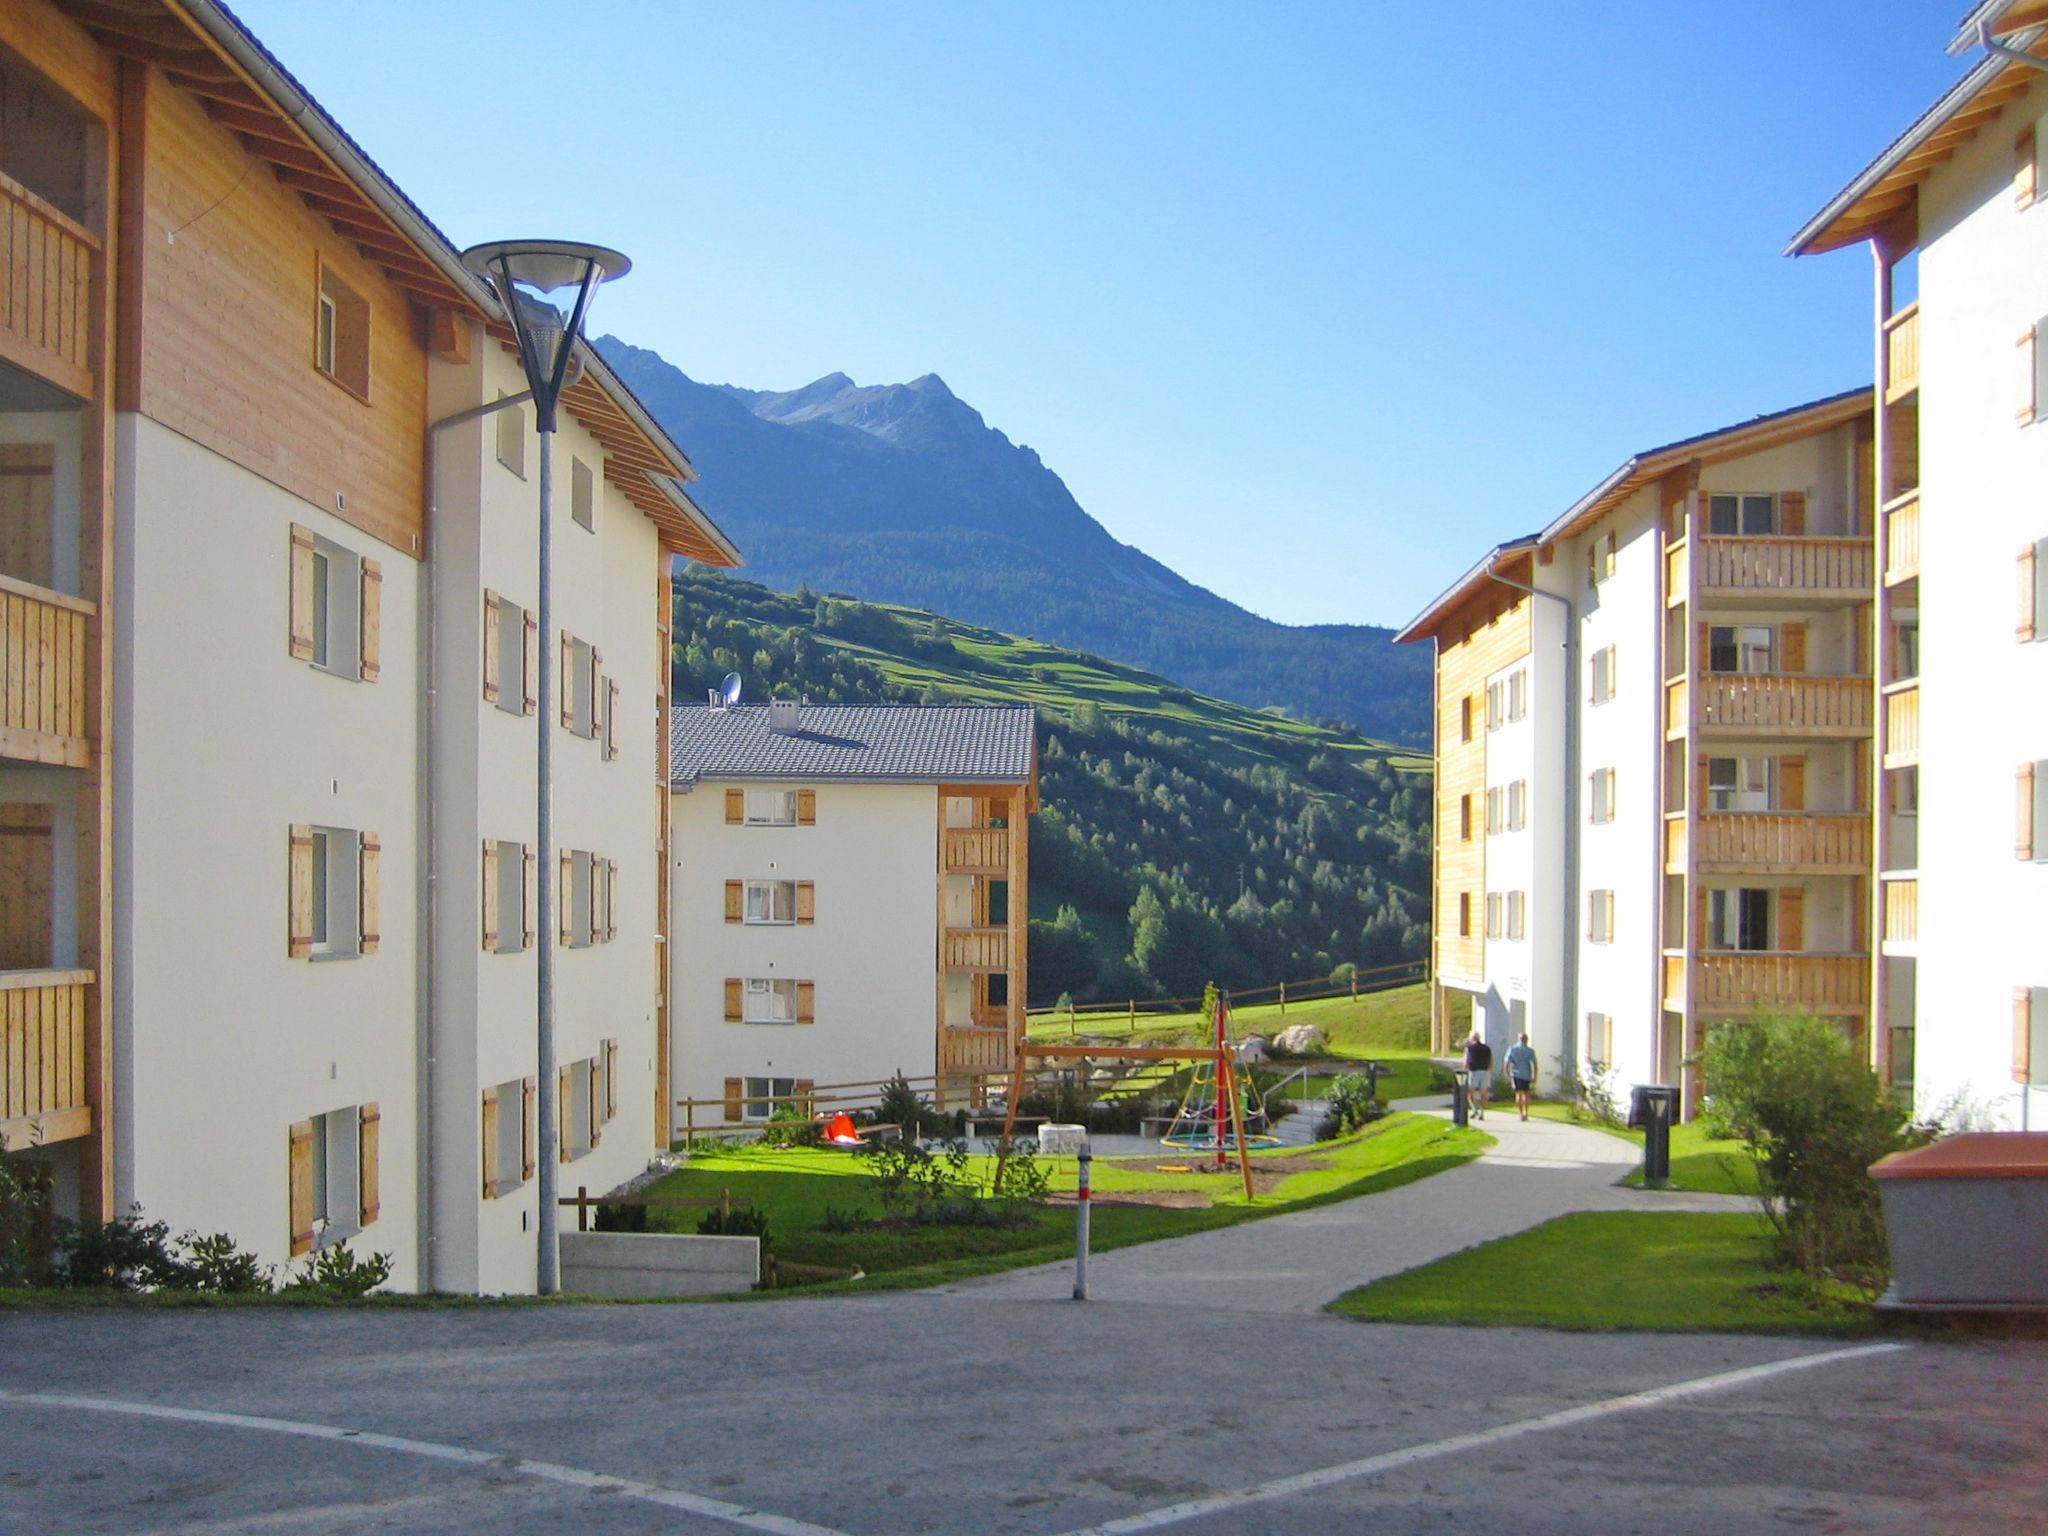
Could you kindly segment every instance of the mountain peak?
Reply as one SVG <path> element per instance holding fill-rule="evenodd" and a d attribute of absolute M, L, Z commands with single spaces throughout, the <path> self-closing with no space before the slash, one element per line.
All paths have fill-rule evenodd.
<path fill-rule="evenodd" d="M 928 373 L 911 381 L 905 388 L 924 394 L 932 394 L 948 399 L 957 398 L 939 375 L 935 373 Z"/>

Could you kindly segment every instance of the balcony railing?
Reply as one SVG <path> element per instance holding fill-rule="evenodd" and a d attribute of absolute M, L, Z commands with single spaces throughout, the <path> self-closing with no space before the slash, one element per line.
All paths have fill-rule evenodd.
<path fill-rule="evenodd" d="M 1675 605 L 1686 600 L 1690 591 L 1687 574 L 1688 542 L 1684 539 L 1678 539 L 1667 545 L 1665 552 L 1666 567 L 1665 571 L 1667 603 Z"/>
<path fill-rule="evenodd" d="M 95 973 L 88 970 L 0 970 L 0 1143 L 11 1150 L 80 1136 L 91 1129 L 91 1114 L 87 1104 L 85 1060 L 90 1018 L 89 1000 Z"/>
<path fill-rule="evenodd" d="M 1010 1065 L 1009 1031 L 1003 1026 L 962 1026 L 947 1025 L 941 1033 L 941 1068 L 942 1072 L 995 1071 Z"/>
<path fill-rule="evenodd" d="M 942 951 L 944 969 L 955 971 L 1003 971 L 1009 968 L 1009 934 L 1007 928 L 948 928 L 944 931 Z"/>
<path fill-rule="evenodd" d="M 0 356 L 40 375 L 73 394 L 89 398 L 96 392 L 90 365 L 91 324 L 100 240 L 91 232 L 12 179 L 0 175 Z"/>
<path fill-rule="evenodd" d="M 86 682 L 89 659 L 88 628 L 95 611 L 93 604 L 0 574 L 0 757 L 65 766 L 84 766 L 89 760 L 86 713 Z"/>
<path fill-rule="evenodd" d="M 1895 946 L 1916 946 L 1918 939 L 1918 876 L 1894 877 L 1887 876 L 1883 881 L 1884 897 L 1884 942 L 1887 952 Z"/>
<path fill-rule="evenodd" d="M 1667 739 L 1674 739 L 1684 735 L 1690 728 L 1690 685 L 1688 679 L 1680 676 L 1665 683 L 1665 731 Z"/>
<path fill-rule="evenodd" d="M 1699 540 L 1697 583 L 1702 597 L 1791 597 L 1812 600 L 1868 600 L 1872 594 L 1872 549 L 1868 538 L 1806 537 L 1712 537 Z"/>
<path fill-rule="evenodd" d="M 1908 306 L 1884 322 L 1886 367 L 1885 398 L 1887 403 L 1898 400 L 1917 389 L 1920 360 L 1919 315 L 1917 302 Z"/>
<path fill-rule="evenodd" d="M 1888 503 L 1884 513 L 1885 535 L 1885 580 L 1888 585 L 1896 585 L 1917 578 L 1920 565 L 1921 525 L 1920 495 L 1916 489 Z"/>
<path fill-rule="evenodd" d="M 1758 1010 L 1839 1014 L 1865 1011 L 1869 1006 L 1870 970 L 1868 955 L 1737 951 L 1709 951 L 1693 955 L 1695 971 L 1694 1011 L 1700 1013 L 1743 1014 Z"/>
<path fill-rule="evenodd" d="M 1793 871 L 1811 873 L 1865 873 L 1870 867 L 1872 843 L 1871 822 L 1869 815 L 1789 812 L 1747 813 L 1702 813 L 1698 818 L 1694 858 L 1701 870 L 1721 873 Z"/>
<path fill-rule="evenodd" d="M 1007 872 L 1009 856 L 1009 831 L 1005 828 L 946 828 L 942 837 L 944 867 L 947 872 L 1000 874 Z"/>
<path fill-rule="evenodd" d="M 1870 733 L 1872 685 L 1866 678 L 1806 675 L 1709 673 L 1697 678 L 1699 719 L 1702 731 L 1731 735 L 1854 737 Z"/>
<path fill-rule="evenodd" d="M 1887 769 L 1917 765 L 1920 745 L 1920 691 L 1916 680 L 1890 688 L 1885 695 L 1886 727 L 1887 735 L 1884 762 Z"/>

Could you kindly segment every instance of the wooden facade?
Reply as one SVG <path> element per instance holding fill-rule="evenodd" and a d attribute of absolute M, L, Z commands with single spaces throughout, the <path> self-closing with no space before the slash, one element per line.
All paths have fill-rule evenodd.
<path fill-rule="evenodd" d="M 1029 823 L 1037 807 L 1036 772 L 1030 782 L 1013 785 L 940 785 L 938 793 L 938 1039 L 936 1043 L 938 1086 L 942 1099 L 948 1091 L 946 1079 L 993 1072 L 1010 1065 L 1023 1038 L 1028 985 Z M 948 880 L 966 880 L 969 924 L 949 923 Z M 964 1021 L 948 1012 L 949 979 L 962 977 L 970 990 L 969 1012 Z M 965 800 L 970 810 L 968 825 L 954 825 L 948 818 L 948 803 Z"/>

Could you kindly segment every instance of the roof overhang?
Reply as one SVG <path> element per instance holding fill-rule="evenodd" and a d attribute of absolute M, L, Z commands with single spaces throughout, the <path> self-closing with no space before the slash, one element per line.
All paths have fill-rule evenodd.
<path fill-rule="evenodd" d="M 1454 582 L 1393 637 L 1396 643 L 1411 643 L 1436 636 L 1445 620 L 1482 589 L 1495 584 L 1493 579 L 1496 574 L 1509 574 L 1509 566 L 1525 567 L 1538 544 L 1540 537 L 1532 534 L 1513 539 L 1496 546 L 1476 564 Z"/>

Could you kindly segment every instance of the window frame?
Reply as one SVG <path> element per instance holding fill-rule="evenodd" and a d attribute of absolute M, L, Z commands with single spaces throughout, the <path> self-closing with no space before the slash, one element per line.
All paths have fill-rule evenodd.
<path fill-rule="evenodd" d="M 1614 942 L 1614 890 L 1604 888 L 1588 891 L 1587 941 L 1596 944 L 1610 944 Z"/>
<path fill-rule="evenodd" d="M 315 255 L 313 363 L 314 370 L 359 403 L 371 404 L 373 369 L 372 329 L 368 301 L 323 256 Z"/>
<path fill-rule="evenodd" d="M 1504 935 L 1504 908 L 1503 893 L 1496 891 L 1488 891 L 1485 897 L 1485 936 L 1490 940 L 1500 940 Z"/>
<path fill-rule="evenodd" d="M 1777 537 L 1783 525 L 1782 505 L 1778 492 L 1707 492 L 1707 533 L 1711 538 L 1736 538 Z M 1714 525 L 1715 503 L 1732 502 L 1732 526 L 1725 530 Z M 1757 503 L 1762 503 L 1770 526 L 1760 529 L 1749 526 L 1749 516 Z"/>
<path fill-rule="evenodd" d="M 774 1026 L 795 1025 L 798 1021 L 798 979 L 769 976 L 744 978 L 742 990 L 741 1020 L 742 1024 Z M 787 1017 L 780 1016 L 777 1010 L 783 1006 L 786 998 Z M 758 1009 L 754 1000 L 758 998 L 764 1001 Z"/>
<path fill-rule="evenodd" d="M 513 398 L 511 392 L 500 390 L 496 394 L 499 407 L 495 412 L 494 455 L 498 464 L 523 481 L 527 480 L 526 434 L 523 403 L 505 404 Z"/>
<path fill-rule="evenodd" d="M 798 822 L 798 791 L 791 789 L 764 789 L 748 788 L 743 791 L 742 824 L 746 826 L 796 826 Z M 755 808 L 758 798 L 771 797 L 786 797 L 787 815 L 757 815 Z"/>
<path fill-rule="evenodd" d="M 363 682 L 363 583 L 365 579 L 365 556 L 323 535 L 313 532 L 311 557 L 313 569 L 311 625 L 312 654 L 305 664 L 318 672 L 352 682 Z"/>
<path fill-rule="evenodd" d="M 571 521 L 588 532 L 595 534 L 596 491 L 594 471 L 578 456 L 572 455 L 570 481 Z"/>
<path fill-rule="evenodd" d="M 759 927 L 795 927 L 797 920 L 796 880 L 749 878 L 743 882 L 742 905 L 742 925 Z M 777 906 L 784 906 L 788 916 L 776 916 Z M 764 915 L 756 916 L 757 896 Z M 787 897 L 786 906 L 779 899 L 785 892 Z"/>
<path fill-rule="evenodd" d="M 357 958 L 362 955 L 361 887 L 363 839 L 360 830 L 315 824 L 312 829 L 311 947 L 307 956 L 315 961 Z"/>
<path fill-rule="evenodd" d="M 742 1119 L 751 1122 L 769 1121 L 779 1107 L 777 1100 L 793 1101 L 797 1092 L 797 1078 L 774 1076 L 744 1076 L 742 1080 Z"/>
<path fill-rule="evenodd" d="M 1734 624 L 1710 624 L 1708 628 L 1707 672 L 1723 676 L 1775 676 L 1779 657 L 1778 627 L 1774 625 Z M 1725 652 L 1733 663 L 1728 666 L 1719 665 L 1716 659 Z M 1760 652 L 1767 664 L 1760 668 L 1750 665 Z M 1752 637 L 1759 634 L 1766 637 L 1760 644 Z M 1730 637 L 1724 644 L 1718 637 L 1725 633 Z"/>
<path fill-rule="evenodd" d="M 1706 931 L 1702 936 L 1704 949 L 1717 953 L 1768 953 L 1774 951 L 1777 904 L 1773 887 L 1717 887 L 1708 889 Z M 1754 945 L 1742 941 L 1756 935 L 1759 928 L 1762 942 Z"/>

